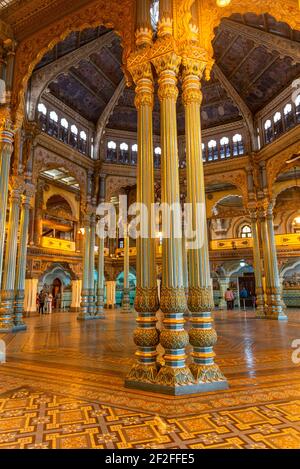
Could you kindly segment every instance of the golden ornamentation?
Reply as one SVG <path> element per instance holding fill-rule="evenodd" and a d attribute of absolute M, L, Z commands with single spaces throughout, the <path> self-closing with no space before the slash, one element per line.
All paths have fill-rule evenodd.
<path fill-rule="evenodd" d="M 185 330 L 181 330 L 163 329 L 160 335 L 160 344 L 166 349 L 181 349 L 185 348 L 188 344 L 189 342 L 189 338 L 188 334 Z"/>
<path fill-rule="evenodd" d="M 136 328 L 134 332 L 134 343 L 139 347 L 155 347 L 159 342 L 159 331 L 155 328 L 144 328 L 140 327 L 142 328 Z"/>
<path fill-rule="evenodd" d="M 139 363 L 135 363 L 132 367 L 128 375 L 127 376 L 126 380 L 131 381 L 143 382 L 148 383 L 154 383 L 157 375 L 157 366 L 158 365 L 154 364 L 147 365 Z"/>
<path fill-rule="evenodd" d="M 200 348 L 209 347 L 213 347 L 217 342 L 217 335 L 216 331 L 212 328 L 194 328 L 189 331 L 189 336 L 190 342 L 193 347 L 202 347 Z"/>
<path fill-rule="evenodd" d="M 205 288 L 199 287 L 189 287 L 188 300 L 188 307 L 191 312 L 201 312 L 201 311 L 205 312 L 209 311 L 214 308 L 212 301 L 212 292 L 210 287 Z"/>
<path fill-rule="evenodd" d="M 185 291 L 183 287 L 177 287 L 179 288 L 171 287 L 164 287 L 164 285 L 161 289 L 161 297 L 160 306 L 162 311 L 167 314 L 182 313 L 183 315 L 186 310 L 186 300 Z"/>
<path fill-rule="evenodd" d="M 198 365 L 194 363 L 193 362 L 190 366 L 191 373 L 192 373 L 194 377 L 196 382 L 202 382 L 207 383 L 219 381 L 225 381 L 226 379 L 225 377 L 219 368 L 218 365 L 214 364 L 210 365 Z"/>
<path fill-rule="evenodd" d="M 158 311 L 159 307 L 159 300 L 158 296 L 157 287 L 149 288 L 137 287 L 136 290 L 136 294 L 135 301 L 134 305 L 137 312 L 154 312 Z"/>
<path fill-rule="evenodd" d="M 0 132 L 6 131 L 7 132 L 13 132 L 13 125 L 12 121 L 11 110 L 7 107 L 0 107 Z M 13 142 L 13 134 L 11 138 Z M 5 136 L 6 140 L 8 137 L 9 136 Z"/>
<path fill-rule="evenodd" d="M 170 387 L 179 386 L 190 385 L 194 384 L 194 379 L 192 374 L 190 370 L 187 366 L 180 368 L 175 368 L 167 366 L 162 367 L 157 375 L 155 382 L 158 384 L 165 386 L 172 386 Z"/>

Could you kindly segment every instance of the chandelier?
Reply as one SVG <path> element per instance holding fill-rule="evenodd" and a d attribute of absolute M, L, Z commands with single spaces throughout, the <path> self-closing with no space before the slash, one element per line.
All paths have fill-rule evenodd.
<path fill-rule="evenodd" d="M 220 7 L 224 7 L 228 6 L 231 2 L 231 0 L 217 0 L 217 5 Z M 300 0 L 299 1 L 300 3 Z"/>

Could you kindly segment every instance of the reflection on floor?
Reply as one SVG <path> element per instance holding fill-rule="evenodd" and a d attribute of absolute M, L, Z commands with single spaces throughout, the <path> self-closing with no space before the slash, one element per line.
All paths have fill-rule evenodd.
<path fill-rule="evenodd" d="M 123 384 L 124 378 L 132 362 L 135 347 L 132 341 L 132 332 L 135 326 L 135 314 L 125 315 L 118 311 L 108 311 L 105 321 L 78 323 L 74 313 L 56 313 L 50 316 L 27 318 L 28 332 L 0 336 L 7 343 L 7 363 L 0 365 L 0 448 L 261 448 L 300 448 L 300 365 L 292 362 L 292 341 L 300 338 L 300 311 L 289 312 L 289 323 L 254 319 L 253 312 L 215 312 L 216 328 L 219 335 L 219 342 L 216 348 L 218 362 L 230 382 L 230 390 L 187 397 L 171 397 L 124 389 Z"/>

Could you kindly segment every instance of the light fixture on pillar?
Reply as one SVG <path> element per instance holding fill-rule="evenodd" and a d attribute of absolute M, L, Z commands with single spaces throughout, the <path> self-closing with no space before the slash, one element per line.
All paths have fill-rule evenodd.
<path fill-rule="evenodd" d="M 228 6 L 231 2 L 231 0 L 217 0 L 217 5 L 220 7 L 224 7 Z M 300 3 L 300 0 L 299 1 Z"/>
<path fill-rule="evenodd" d="M 83 227 L 82 227 L 78 230 L 78 234 L 81 234 L 83 237 L 85 233 L 85 228 Z"/>

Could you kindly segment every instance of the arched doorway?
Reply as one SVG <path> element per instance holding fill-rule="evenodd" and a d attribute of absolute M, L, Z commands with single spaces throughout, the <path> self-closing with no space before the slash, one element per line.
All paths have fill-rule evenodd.
<path fill-rule="evenodd" d="M 56 310 L 60 310 L 61 309 L 62 289 L 62 283 L 60 279 L 59 278 L 55 278 L 53 282 L 52 287 L 53 305 Z"/>

